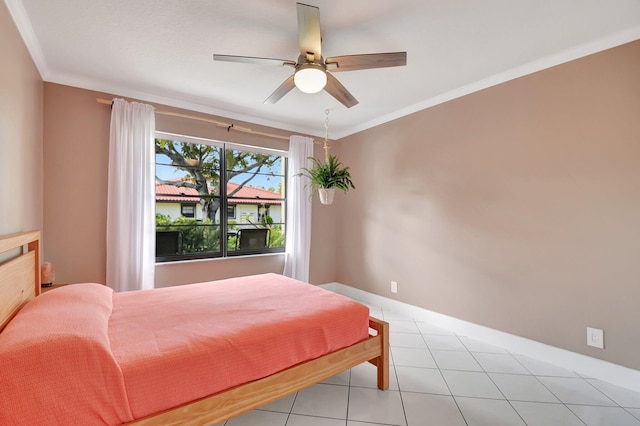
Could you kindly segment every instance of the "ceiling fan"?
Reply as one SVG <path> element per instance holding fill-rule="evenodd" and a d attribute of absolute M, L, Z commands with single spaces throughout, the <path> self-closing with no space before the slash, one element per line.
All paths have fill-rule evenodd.
<path fill-rule="evenodd" d="M 348 108 L 355 106 L 358 102 L 352 95 L 329 71 L 334 72 L 401 66 L 406 65 L 406 52 L 381 53 L 340 56 L 323 59 L 321 49 L 320 15 L 318 7 L 297 3 L 298 41 L 300 52 L 297 62 L 279 59 L 213 54 L 213 60 L 275 66 L 290 66 L 295 69 L 294 73 L 277 88 L 263 103 L 274 104 L 295 87 L 306 93 L 316 93 L 323 89 Z"/>

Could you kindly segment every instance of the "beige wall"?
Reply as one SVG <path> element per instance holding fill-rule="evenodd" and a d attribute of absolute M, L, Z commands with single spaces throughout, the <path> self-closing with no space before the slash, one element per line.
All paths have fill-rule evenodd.
<path fill-rule="evenodd" d="M 44 84 L 44 202 L 45 206 L 43 235 L 47 242 L 44 256 L 56 266 L 56 283 L 80 282 L 105 282 L 106 268 L 105 264 L 106 248 L 105 240 L 109 127 L 109 107 L 95 103 L 96 93 L 49 83 Z"/>
<path fill-rule="evenodd" d="M 57 282 L 105 282 L 107 177 L 110 116 L 110 106 L 97 103 L 96 98 L 112 99 L 111 95 L 45 82 L 44 89 L 44 174 L 45 210 L 44 217 L 45 257 L 56 265 Z M 267 272 L 283 272 L 284 254 L 251 257 L 158 265 L 156 269 L 156 283 L 158 287 Z M 156 128 L 162 131 L 280 149 L 288 149 L 288 141 L 231 131 L 205 122 L 156 114 Z M 333 281 L 335 276 L 335 233 L 320 230 L 312 233 L 312 262 L 310 274 L 311 282 L 315 284 Z M 336 209 L 325 208 L 314 201 L 313 229 L 333 221 Z M 236 125 L 287 136 L 289 132 L 236 121 Z M 156 104 L 157 109 L 199 115 L 221 120 L 227 120 Z"/>
<path fill-rule="evenodd" d="M 640 205 L 640 45 L 638 41 L 478 92 L 343 139 L 338 144 L 342 161 L 351 166 L 357 188 L 341 204 L 337 278 L 339 282 L 472 322 L 640 370 Z M 605 329 L 605 351 L 586 347 L 586 326 Z M 389 292 L 392 279 L 400 284 L 397 296 Z"/>
<path fill-rule="evenodd" d="M 43 83 L 37 70 L 3 1 L 0 5 L 0 53 L 3 58 L 0 63 L 0 183 L 0 235 L 22 231 L 42 228 L 42 117 Z"/>

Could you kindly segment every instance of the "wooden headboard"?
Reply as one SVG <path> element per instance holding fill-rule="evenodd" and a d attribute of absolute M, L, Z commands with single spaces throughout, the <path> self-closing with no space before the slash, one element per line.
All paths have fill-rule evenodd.
<path fill-rule="evenodd" d="M 26 303 L 40 294 L 40 231 L 28 231 L 0 237 L 0 255 L 5 254 L 10 255 L 12 250 L 17 253 L 14 257 L 0 264 L 0 332 Z"/>

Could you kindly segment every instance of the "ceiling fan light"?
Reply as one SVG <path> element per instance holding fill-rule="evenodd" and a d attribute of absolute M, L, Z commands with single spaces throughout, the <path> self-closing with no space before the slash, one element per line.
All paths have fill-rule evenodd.
<path fill-rule="evenodd" d="M 305 64 L 299 67 L 294 76 L 294 82 L 296 87 L 304 93 L 316 93 L 320 91 L 325 87 L 327 80 L 326 72 L 319 66 L 313 63 Z"/>

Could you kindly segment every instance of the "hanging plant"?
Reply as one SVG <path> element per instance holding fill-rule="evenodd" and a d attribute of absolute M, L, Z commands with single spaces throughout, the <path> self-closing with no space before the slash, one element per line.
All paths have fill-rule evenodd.
<path fill-rule="evenodd" d="M 311 186 L 313 193 L 318 192 L 322 204 L 332 204 L 335 190 L 338 189 L 346 193 L 351 189 L 355 189 L 348 167 L 343 166 L 340 162 L 337 157 L 329 154 L 328 126 L 329 122 L 329 109 L 325 110 L 326 115 L 325 124 L 325 136 L 324 143 L 325 159 L 324 163 L 313 157 L 308 157 L 314 164 L 311 169 L 301 168 L 302 172 L 296 176 L 306 176 L 309 180 L 307 187 Z"/>
<path fill-rule="evenodd" d="M 306 176 L 309 180 L 307 185 L 311 187 L 314 193 L 318 192 L 322 203 L 325 204 L 331 204 L 333 200 L 333 195 L 336 188 L 346 193 L 351 189 L 356 189 L 351 178 L 349 167 L 344 167 L 337 157 L 333 155 L 328 155 L 324 163 L 313 157 L 308 157 L 314 164 L 312 168 L 302 168 L 302 172 L 297 175 L 302 176 Z"/>

